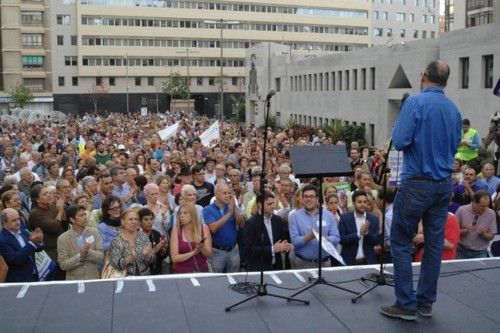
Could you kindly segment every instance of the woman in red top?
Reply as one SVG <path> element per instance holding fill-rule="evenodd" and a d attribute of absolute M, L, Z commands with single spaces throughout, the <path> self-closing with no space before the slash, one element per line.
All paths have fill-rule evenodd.
<path fill-rule="evenodd" d="M 211 235 L 207 225 L 200 223 L 195 206 L 191 203 L 183 203 L 179 208 L 177 216 L 177 220 L 171 234 L 170 247 L 170 253 L 174 271 L 178 273 L 208 272 L 208 265 L 207 260 L 212 254 L 212 244 Z"/>
<path fill-rule="evenodd" d="M 460 239 L 460 229 L 458 221 L 452 213 L 448 213 L 448 215 L 445 227 L 445 234 L 444 247 L 442 256 L 442 260 L 452 260 L 456 259 L 456 254 L 458 243 Z M 415 254 L 414 259 L 415 262 L 421 262 L 423 257 L 424 251 L 424 246 L 420 246 Z M 414 243 L 424 245 L 424 241 L 423 234 L 419 233 L 414 239 Z"/>

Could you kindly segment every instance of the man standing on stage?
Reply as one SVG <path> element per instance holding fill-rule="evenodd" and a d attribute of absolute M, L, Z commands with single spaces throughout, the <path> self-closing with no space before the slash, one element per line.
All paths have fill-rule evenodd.
<path fill-rule="evenodd" d="M 449 75 L 449 66 L 441 61 L 434 61 L 428 65 L 420 79 L 421 93 L 407 98 L 403 105 L 400 116 L 393 131 L 392 139 L 395 148 L 404 153 L 403 171 L 401 175 L 401 186 L 396 196 L 393 206 L 393 219 L 390 235 L 390 243 L 394 269 L 396 304 L 379 308 L 381 313 L 387 316 L 407 320 L 415 320 L 417 312 L 424 317 L 432 317 L 432 305 L 436 299 L 437 283 L 440 271 L 441 259 L 444 243 L 444 229 L 448 207 L 452 192 L 452 183 L 451 176 L 454 164 L 454 157 L 461 140 L 461 116 L 455 104 L 443 94 Z M 423 220 L 425 239 L 425 250 L 422 262 L 417 292 L 413 288 L 413 275 L 411 263 L 411 242 L 417 231 L 419 220 Z"/>

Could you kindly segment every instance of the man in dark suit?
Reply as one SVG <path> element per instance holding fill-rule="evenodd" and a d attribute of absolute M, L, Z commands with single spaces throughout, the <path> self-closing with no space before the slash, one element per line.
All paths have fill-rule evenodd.
<path fill-rule="evenodd" d="M 358 190 L 352 194 L 352 199 L 354 211 L 346 213 L 341 215 L 339 223 L 340 243 L 342 246 L 341 255 L 347 265 L 377 264 L 377 259 L 373 247 L 379 244 L 380 239 L 379 232 L 379 225 L 378 218 L 374 215 L 366 212 L 367 195 L 364 191 Z"/>
<path fill-rule="evenodd" d="M 7 208 L 0 213 L 0 218 L 3 228 L 0 232 L 0 254 L 5 260 L 9 267 L 7 275 L 6 282 L 31 282 L 39 280 L 34 254 L 39 251 L 43 251 L 43 232 L 38 227 L 29 236 L 26 230 L 20 228 L 21 224 L 18 212 L 11 208 Z"/>
<path fill-rule="evenodd" d="M 274 194 L 270 192 L 258 193 L 257 200 L 259 208 L 259 213 L 254 215 L 245 223 L 244 234 L 244 241 L 247 254 L 247 260 L 246 265 L 247 271 L 258 271 L 261 267 L 261 255 L 263 258 L 263 266 L 264 270 L 283 270 L 282 255 L 280 254 L 290 251 L 292 245 L 286 241 L 284 227 L 282 219 L 278 216 L 272 213 L 276 207 L 276 199 Z M 262 227 L 261 206 L 263 201 L 264 203 L 264 226 L 263 245 L 261 241 L 262 237 Z"/>

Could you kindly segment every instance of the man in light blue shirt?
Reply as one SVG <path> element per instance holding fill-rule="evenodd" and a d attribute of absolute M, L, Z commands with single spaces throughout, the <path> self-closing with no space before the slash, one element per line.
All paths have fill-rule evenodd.
<path fill-rule="evenodd" d="M 401 186 L 395 198 L 393 206 L 393 218 L 390 234 L 390 245 L 394 268 L 395 290 L 396 302 L 392 305 L 380 307 L 380 312 L 386 316 L 406 320 L 416 320 L 417 313 L 424 317 L 432 317 L 432 304 L 436 301 L 437 283 L 439 276 L 444 240 L 444 228 L 447 217 L 447 212 L 452 192 L 452 184 L 451 175 L 453 171 L 455 154 L 460 144 L 462 123 L 461 116 L 455 104 L 443 94 L 450 72 L 449 66 L 440 60 L 430 63 L 420 77 L 421 93 L 407 98 L 402 107 L 399 118 L 393 130 L 392 143 L 396 149 L 403 152 L 404 161 L 401 177 Z M 413 287 L 413 278 L 411 248 L 412 239 L 416 234 L 418 224 L 422 219 L 425 237 L 425 255 L 421 265 L 419 282 L 416 294 Z"/>
<path fill-rule="evenodd" d="M 313 234 L 313 230 L 319 231 L 319 204 L 318 189 L 313 185 L 309 184 L 304 187 L 302 192 L 303 208 L 290 213 L 289 218 L 289 230 L 291 241 L 294 246 L 294 255 L 291 259 L 293 263 L 293 268 L 314 268 L 318 266 L 318 251 L 319 243 Z M 324 208 L 322 214 L 323 237 L 324 237 L 336 247 L 340 240 L 339 232 L 333 215 Z M 319 260 L 324 267 L 330 266 L 329 254 L 322 249 L 322 254 Z"/>

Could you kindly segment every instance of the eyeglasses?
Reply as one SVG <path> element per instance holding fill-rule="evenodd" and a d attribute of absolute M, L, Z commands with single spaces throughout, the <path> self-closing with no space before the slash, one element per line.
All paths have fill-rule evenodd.
<path fill-rule="evenodd" d="M 110 207 L 109 210 L 112 211 L 117 211 L 121 210 L 121 206 L 116 206 L 114 207 Z"/>

